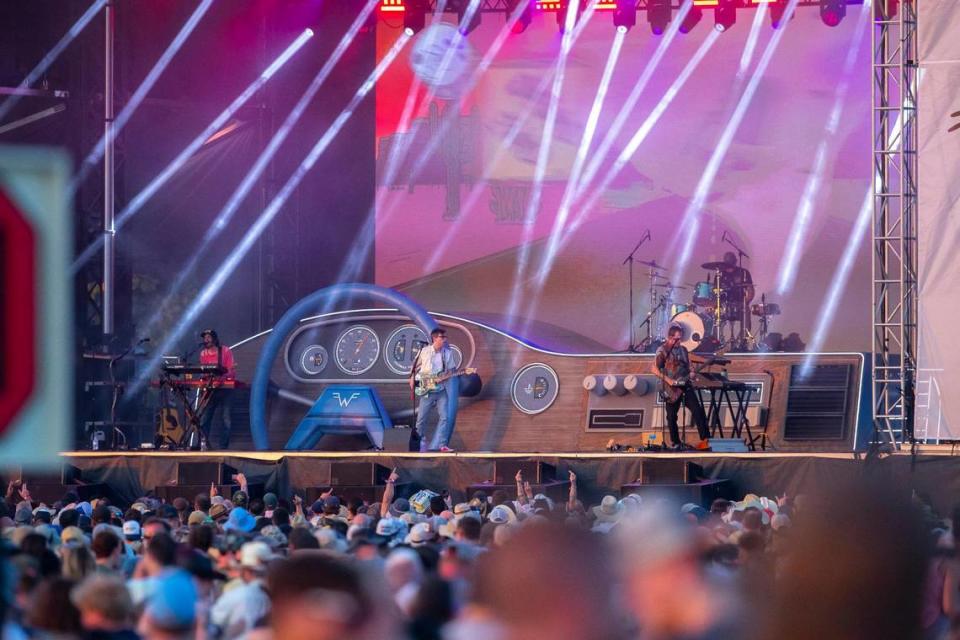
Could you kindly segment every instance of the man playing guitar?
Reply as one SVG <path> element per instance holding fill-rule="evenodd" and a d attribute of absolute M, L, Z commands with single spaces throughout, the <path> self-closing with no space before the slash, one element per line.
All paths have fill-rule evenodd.
<path fill-rule="evenodd" d="M 697 391 L 693 387 L 691 377 L 691 363 L 708 364 L 707 360 L 689 353 L 681 343 L 683 336 L 683 327 L 673 324 L 668 331 L 667 339 L 657 350 L 652 372 L 661 380 L 661 396 L 664 402 L 666 417 L 673 449 L 680 450 L 684 445 L 680 439 L 677 419 L 681 404 L 685 405 L 693 417 L 700 439 L 697 450 L 709 450 L 709 432 L 703 407 L 696 395 Z"/>
<path fill-rule="evenodd" d="M 449 393 L 459 389 L 455 378 L 445 383 L 437 385 L 434 389 L 420 397 L 415 429 L 421 436 L 425 436 L 426 421 L 430 410 L 436 407 L 438 415 L 437 429 L 431 441 L 430 451 L 452 452 L 449 443 L 454 427 L 455 417 L 449 414 Z M 415 387 L 417 376 L 436 376 L 455 370 L 454 352 L 449 348 L 445 330 L 438 328 L 431 332 L 431 343 L 420 350 L 409 380 L 411 390 Z"/>

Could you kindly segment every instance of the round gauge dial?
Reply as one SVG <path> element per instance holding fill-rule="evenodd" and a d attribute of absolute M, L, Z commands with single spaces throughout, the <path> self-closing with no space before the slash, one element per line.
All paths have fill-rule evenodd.
<path fill-rule="evenodd" d="M 555 400 L 559 391 L 558 377 L 555 371 L 547 365 L 538 363 L 525 366 L 518 371 L 514 378 L 511 390 L 511 396 L 515 405 L 521 412 L 532 415 L 540 413 L 549 408 Z"/>
<path fill-rule="evenodd" d="M 302 371 L 309 375 L 316 375 L 321 373 L 327 365 L 329 358 L 327 350 L 322 345 L 309 345 L 303 352 L 301 356 L 300 363 Z"/>
<path fill-rule="evenodd" d="M 335 361 L 339 369 L 348 375 L 361 375 L 373 367 L 377 360 L 380 350 L 380 343 L 376 333 L 371 328 L 364 325 L 359 325 L 348 328 L 338 339 L 335 348 Z"/>
<path fill-rule="evenodd" d="M 450 344 L 449 347 L 453 354 L 453 367 L 459 370 L 463 363 L 463 355 L 462 351 L 458 346 Z"/>
<path fill-rule="evenodd" d="M 429 344 L 429 339 L 423 331 L 415 325 L 407 324 L 394 330 L 385 341 L 383 357 L 385 363 L 391 371 L 399 375 L 408 376 L 412 370 L 417 355 L 422 347 Z"/>

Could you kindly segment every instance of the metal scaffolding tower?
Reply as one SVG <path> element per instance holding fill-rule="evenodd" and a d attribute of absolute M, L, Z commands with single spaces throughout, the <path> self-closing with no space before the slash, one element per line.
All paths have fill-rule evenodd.
<path fill-rule="evenodd" d="M 915 0 L 873 0 L 872 137 L 874 167 L 872 288 L 873 420 L 877 441 L 898 447 L 901 442 L 913 442 L 913 402 L 916 377 L 917 309 L 917 9 Z"/>

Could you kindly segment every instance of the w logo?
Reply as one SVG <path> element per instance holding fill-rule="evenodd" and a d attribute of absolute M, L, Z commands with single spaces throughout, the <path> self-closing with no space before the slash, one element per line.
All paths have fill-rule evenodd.
<path fill-rule="evenodd" d="M 340 392 L 334 392 L 332 395 L 337 401 L 341 409 L 342 408 L 348 408 L 352 401 L 360 397 L 360 393 L 357 392 L 351 393 L 349 397 L 344 398 Z"/>

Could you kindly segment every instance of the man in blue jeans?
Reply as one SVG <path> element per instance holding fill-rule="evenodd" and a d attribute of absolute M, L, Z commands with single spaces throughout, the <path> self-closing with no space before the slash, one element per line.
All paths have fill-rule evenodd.
<path fill-rule="evenodd" d="M 454 377 L 443 382 L 420 398 L 416 423 L 416 429 L 422 438 L 425 434 L 426 421 L 431 410 L 436 407 L 438 415 L 438 425 L 429 447 L 430 451 L 453 452 L 449 445 L 455 422 L 455 401 L 452 407 L 449 399 L 455 399 L 458 391 L 458 379 Z M 445 330 L 438 328 L 431 331 L 431 343 L 420 350 L 409 381 L 412 390 L 418 378 L 441 375 L 455 371 L 454 352 L 449 348 Z"/>

